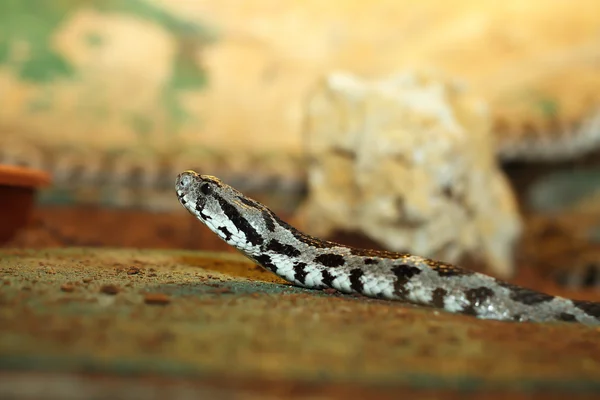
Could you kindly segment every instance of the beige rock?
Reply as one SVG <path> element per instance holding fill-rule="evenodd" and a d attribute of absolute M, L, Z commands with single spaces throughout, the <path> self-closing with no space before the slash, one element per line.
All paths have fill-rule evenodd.
<path fill-rule="evenodd" d="M 384 79 L 367 81 L 348 74 L 336 73 L 324 79 L 309 98 L 307 106 L 306 147 L 310 161 L 308 169 L 309 194 L 304 211 L 307 230 L 323 237 L 335 230 L 360 231 L 390 250 L 405 251 L 455 262 L 463 256 L 470 255 L 485 261 L 493 273 L 507 277 L 513 272 L 512 245 L 520 230 L 520 220 L 511 190 L 496 163 L 488 113 L 484 104 L 463 91 L 455 84 L 446 82 L 431 74 L 404 74 Z"/>

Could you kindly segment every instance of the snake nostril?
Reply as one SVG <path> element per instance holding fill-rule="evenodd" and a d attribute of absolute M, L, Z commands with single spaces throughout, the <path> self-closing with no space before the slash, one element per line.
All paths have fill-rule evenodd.
<path fill-rule="evenodd" d="M 184 172 L 177 176 L 176 183 L 176 185 L 178 189 L 183 189 L 188 186 L 191 182 L 191 178 L 189 174 L 190 173 Z"/>

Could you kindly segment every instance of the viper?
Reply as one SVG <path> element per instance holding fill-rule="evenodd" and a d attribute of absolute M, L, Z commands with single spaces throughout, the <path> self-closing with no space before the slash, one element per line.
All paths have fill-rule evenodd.
<path fill-rule="evenodd" d="M 541 322 L 559 321 L 576 322 L 588 325 L 600 325 L 600 303 L 575 300 L 554 296 L 511 284 L 487 275 L 447 263 L 409 254 L 356 248 L 321 239 L 305 234 L 282 220 L 266 206 L 250 198 L 213 176 L 199 174 L 193 171 L 185 171 L 176 177 L 176 192 L 180 203 L 192 214 L 222 239 L 257 264 L 296 285 L 313 289 L 332 288 L 344 293 L 358 293 L 368 297 L 401 301 L 442 309 L 451 313 L 467 314 L 483 319 Z"/>

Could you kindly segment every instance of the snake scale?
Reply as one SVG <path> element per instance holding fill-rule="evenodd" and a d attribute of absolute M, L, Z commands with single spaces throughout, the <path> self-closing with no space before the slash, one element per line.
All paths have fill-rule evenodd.
<path fill-rule="evenodd" d="M 474 316 L 483 319 L 542 322 L 555 321 L 577 322 L 588 325 L 600 325 L 600 303 L 582 301 L 553 296 L 507 283 L 486 275 L 441 262 L 405 253 L 360 249 L 322 240 L 303 233 L 283 221 L 265 206 L 210 175 L 200 175 L 193 171 L 186 171 L 178 175 L 176 182 L 176 193 L 181 204 L 191 213 L 222 239 L 261 266 L 295 285 L 313 289 L 333 288 L 344 293 L 358 293 L 369 297 L 407 302 Z"/>

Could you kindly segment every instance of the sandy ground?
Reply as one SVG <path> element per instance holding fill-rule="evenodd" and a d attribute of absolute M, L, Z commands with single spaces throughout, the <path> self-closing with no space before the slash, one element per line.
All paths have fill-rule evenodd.
<path fill-rule="evenodd" d="M 147 392 L 146 398 L 192 398 L 199 393 L 210 394 L 209 398 L 391 398 L 401 393 L 449 398 L 466 398 L 480 394 L 516 398 L 547 398 L 600 393 L 600 329 L 563 323 L 537 324 L 484 321 L 404 304 L 293 287 L 237 255 L 194 251 L 71 248 L 47 250 L 0 249 L 0 398 L 30 398 L 36 390 L 47 398 L 85 398 L 93 392 L 99 397 L 132 398 Z"/>

